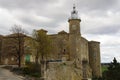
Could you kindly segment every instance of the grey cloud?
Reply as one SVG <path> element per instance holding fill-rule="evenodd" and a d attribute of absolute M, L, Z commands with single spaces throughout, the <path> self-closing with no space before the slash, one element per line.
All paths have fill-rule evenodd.
<path fill-rule="evenodd" d="M 0 35 L 6 34 L 10 33 L 8 32 L 10 29 L 10 25 L 8 29 L 5 25 L 0 25 L 0 29 L 1 27 L 0 31 Z"/>
<path fill-rule="evenodd" d="M 70 1 L 69 0 L 69 4 L 66 0 L 65 3 L 65 5 L 61 6 L 63 8 L 54 8 L 52 9 L 48 7 L 50 6 L 54 6 L 51 4 L 58 3 L 59 0 L 0 0 L 0 5 L 1 7 L 13 9 L 14 12 L 17 7 L 18 11 L 19 9 L 24 12 L 27 12 L 23 14 L 29 14 L 29 11 L 26 11 L 27 9 L 32 11 L 36 13 L 38 15 L 44 16 L 54 19 L 54 22 L 48 23 L 46 21 L 46 23 L 38 21 L 32 18 L 31 16 L 27 17 L 23 15 L 22 15 L 23 17 L 21 18 L 19 18 L 17 19 L 23 23 L 30 25 L 36 25 L 36 26 L 38 25 L 50 27 L 57 27 L 58 25 L 58 23 L 63 22 L 67 22 L 68 17 L 70 16 L 70 12 L 72 7 L 72 3 L 74 2 Z M 78 8 L 80 12 L 79 13 L 79 14 L 83 13 L 82 14 L 89 15 L 93 16 L 93 19 L 96 15 L 98 17 L 102 15 L 104 16 L 102 17 L 106 16 L 106 11 L 101 11 L 104 10 L 113 8 L 118 1 L 119 0 L 90 0 L 92 1 L 86 0 L 79 0 L 75 2 L 77 2 L 77 10 Z M 113 28 L 111 27 L 109 28 L 105 26 L 106 27 L 103 27 L 91 30 L 92 29 L 88 30 L 87 31 L 86 29 L 87 33 L 104 34 L 109 33 L 107 34 L 117 32 L 118 28 Z M 66 5 L 68 8 L 68 5 L 70 10 L 69 11 L 67 7 L 66 9 Z M 87 12 L 86 14 L 84 11 L 85 9 Z M 70 7 L 71 5 L 71 9 Z M 82 11 L 83 9 L 83 12 Z M 66 14 L 67 13 L 69 14 Z"/>
<path fill-rule="evenodd" d="M 108 61 L 112 61 L 112 60 L 114 57 L 119 58 L 120 54 L 118 53 L 120 48 L 120 45 L 119 47 L 115 46 L 111 46 L 113 47 L 102 47 L 102 55 L 101 53 L 102 57 L 102 59 L 105 63 L 107 61 L 108 63 Z M 106 61 L 105 61 L 105 60 L 106 60 Z"/>
<path fill-rule="evenodd" d="M 37 10 L 41 11 L 41 12 L 46 10 L 51 6 L 53 6 L 53 4 L 56 4 L 60 1 L 62 0 L 0 0 L 0 6 L 5 8 L 12 9 L 20 9 L 33 10 Z M 82 9 L 83 13 L 84 11 L 99 10 L 106 10 L 110 8 L 116 8 L 114 7 L 118 5 L 116 5 L 118 2 L 118 0 L 90 0 L 92 1 L 86 0 L 80 0 L 76 1 L 77 6 L 80 12 Z M 71 5 L 72 7 L 72 2 L 73 4 L 72 0 L 68 2 L 67 0 L 63 0 L 65 1 L 65 5 L 63 6 L 65 10 L 65 8 L 64 6 L 69 6 L 69 10 Z"/>
<path fill-rule="evenodd" d="M 42 6 L 46 6 L 48 4 L 53 3 L 58 1 L 56 0 L 0 0 L 0 3 L 1 7 L 9 8 L 10 9 L 21 8 L 26 9 L 39 8 Z"/>
<path fill-rule="evenodd" d="M 9 13 L 5 15 L 0 15 L 5 17 L 4 20 L 4 22 L 0 17 L 0 19 L 4 24 L 0 26 L 1 27 L 0 32 L 2 34 L 7 34 L 9 31 L 10 26 L 13 26 L 13 24 L 17 23 L 21 25 L 27 30 L 29 29 L 30 34 L 33 29 L 38 29 L 42 28 L 48 30 L 49 33 L 56 33 L 59 31 L 57 30 L 65 29 L 66 31 L 66 27 L 69 24 L 61 26 L 62 24 L 67 23 L 67 21 L 70 16 L 70 12 L 72 11 L 73 1 L 71 0 L 0 0 L 0 9 L 7 9 L 8 11 L 4 13 Z M 119 46 L 116 46 L 116 44 L 112 45 L 114 44 L 109 45 L 105 42 L 106 43 L 103 43 L 108 36 L 106 38 L 102 35 L 115 35 L 115 34 L 120 32 L 119 19 L 118 18 L 114 18 L 114 17 L 112 14 L 111 16 L 107 17 L 107 11 L 111 11 L 119 14 L 120 8 L 119 3 L 120 5 L 120 1 L 118 0 L 76 0 L 76 5 L 80 15 L 83 18 L 81 24 L 82 22 L 81 28 L 82 28 L 81 30 L 83 33 L 92 35 L 88 38 L 87 39 L 99 40 L 100 39 L 98 35 L 101 35 L 103 39 L 99 41 L 104 44 L 101 45 L 102 61 L 104 62 L 108 62 L 112 60 L 111 54 L 113 54 L 116 49 L 116 52 L 119 52 Z M 53 21 L 44 22 L 38 19 L 34 18 L 34 16 L 33 15 L 37 16 L 41 16 L 46 17 L 53 20 Z M 113 46 L 114 48 L 114 52 L 113 49 L 110 50 L 103 47 L 110 47 Z M 110 23 L 106 24 L 103 22 L 108 19 L 108 23 L 110 20 Z M 7 15 L 11 16 L 13 17 L 7 17 Z M 116 15 L 116 17 L 118 16 L 120 15 Z M 115 39 L 117 39 L 118 35 Z M 18 13 L 21 12 L 22 14 Z M 33 14 L 34 12 L 36 14 Z M 84 16 L 81 15 L 85 14 L 84 15 Z M 86 18 L 87 20 L 84 19 Z M 111 37 L 114 38 L 113 36 Z M 120 42 L 115 42 L 118 43 Z M 100 21 L 99 19 L 100 17 Z M 9 18 L 9 22 L 8 20 Z M 112 16 L 112 19 L 111 17 Z M 103 20 L 104 19 L 106 20 Z M 101 21 L 102 20 L 104 21 Z M 5 24 L 7 25 L 4 25 Z M 93 35 L 94 34 L 94 37 Z M 106 57 L 107 56 L 109 57 Z"/>
<path fill-rule="evenodd" d="M 50 28 L 60 26 L 58 24 L 61 22 L 67 22 L 68 17 L 67 16 L 69 15 L 62 13 L 64 14 L 60 14 L 52 15 L 46 18 L 53 20 L 49 22 L 48 23 L 46 19 L 46 22 L 42 21 L 42 18 L 41 20 L 37 20 L 35 17 L 34 19 L 34 14 L 29 14 L 31 13 L 27 14 L 26 12 L 21 13 L 23 14 L 17 15 L 17 17 L 16 18 L 20 21 L 25 24 L 39 26 L 43 26 L 52 27 Z M 40 14 L 35 14 L 35 16 L 38 16 L 39 18 Z M 46 17 L 46 16 L 45 15 L 45 17 Z"/>
<path fill-rule="evenodd" d="M 14 12 L 21 11 L 25 13 L 18 15 L 17 15 L 16 19 L 21 22 L 28 25 L 41 26 L 53 27 L 57 27 L 58 25 L 58 23 L 62 22 L 60 21 L 65 22 L 68 18 L 70 16 L 64 13 L 69 10 L 65 9 L 67 10 L 65 10 L 61 8 L 57 8 L 53 7 L 53 9 L 49 8 L 49 6 L 54 6 L 52 5 L 59 2 L 57 1 L 61 1 L 59 0 L 28 0 L 30 1 L 26 0 L 0 0 L 0 6 L 5 8 L 9 10 L 13 10 L 11 11 Z M 29 15 L 32 10 L 35 14 L 36 13 L 37 14 L 35 15 L 48 17 L 54 20 L 55 21 L 50 23 L 38 21 L 31 17 L 33 15 L 29 16 L 26 15 Z M 21 17 L 19 19 L 19 16 L 23 16 Z M 13 14 L 14 16 L 14 13 Z"/>
<path fill-rule="evenodd" d="M 105 25 L 102 26 L 97 28 L 93 29 L 87 31 L 87 33 L 89 33 L 89 34 L 116 34 L 117 32 L 119 32 L 120 29 L 120 26 L 119 25 L 108 25 L 108 26 L 104 26 Z M 104 26 L 104 27 L 103 26 Z"/>
<path fill-rule="evenodd" d="M 33 16 L 32 18 L 33 15 L 28 15 L 24 13 L 25 14 L 22 14 L 18 16 L 17 17 L 18 20 L 23 23 L 29 25 L 36 25 L 40 24 L 40 21 L 36 20 Z"/>
<path fill-rule="evenodd" d="M 101 56 L 102 56 L 101 62 L 103 63 L 106 62 L 106 63 L 110 63 L 114 57 L 114 56 L 102 54 Z"/>
<path fill-rule="evenodd" d="M 102 10 L 106 10 L 115 6 L 116 6 L 116 3 L 118 3 L 118 0 L 90 0 L 92 1 L 86 0 L 80 0 L 78 1 L 79 9 L 81 9 L 82 8 L 90 11 L 91 10 L 99 10 L 97 9 Z M 80 4 L 80 5 L 79 6 L 79 4 Z"/>

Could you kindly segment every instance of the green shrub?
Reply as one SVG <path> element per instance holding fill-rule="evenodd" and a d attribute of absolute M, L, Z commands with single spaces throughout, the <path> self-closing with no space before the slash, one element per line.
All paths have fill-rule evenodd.
<path fill-rule="evenodd" d="M 22 75 L 27 75 L 33 77 L 41 77 L 41 69 L 40 64 L 37 64 L 29 62 L 29 63 L 26 64 L 26 67 L 20 67 L 22 68 L 16 67 L 12 68 L 11 71 L 17 74 Z M 7 66 L 7 68 L 8 68 L 8 67 Z"/>
<path fill-rule="evenodd" d="M 25 64 L 28 66 L 23 69 L 23 73 L 26 75 L 29 75 L 35 77 L 40 77 L 41 75 L 41 68 L 40 64 L 37 64 L 29 62 L 30 63 Z"/>
<path fill-rule="evenodd" d="M 103 65 L 102 68 L 102 72 L 109 70 L 107 68 L 108 66 Z"/>

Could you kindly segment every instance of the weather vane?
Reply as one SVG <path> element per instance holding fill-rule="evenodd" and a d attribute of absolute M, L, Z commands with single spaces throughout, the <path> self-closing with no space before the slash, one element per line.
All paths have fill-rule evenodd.
<path fill-rule="evenodd" d="M 76 0 L 73 0 L 73 9 L 75 9 L 75 5 L 76 7 L 75 2 Z"/>
<path fill-rule="evenodd" d="M 75 1 L 77 0 L 73 0 L 73 4 L 75 5 Z"/>
<path fill-rule="evenodd" d="M 75 1 L 77 0 L 73 0 L 73 6 L 75 9 L 76 2 Z"/>

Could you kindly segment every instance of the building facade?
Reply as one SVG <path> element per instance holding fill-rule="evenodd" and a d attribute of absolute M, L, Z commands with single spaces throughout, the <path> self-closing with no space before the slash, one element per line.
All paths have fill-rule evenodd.
<path fill-rule="evenodd" d="M 63 61 L 66 65 L 73 66 L 75 63 L 76 68 L 74 67 L 72 67 L 73 69 L 78 69 L 77 72 L 79 75 L 78 77 L 78 75 L 74 73 L 70 75 L 66 75 L 69 76 L 76 75 L 76 76 L 73 80 L 90 79 L 88 78 L 97 77 L 101 77 L 101 71 L 100 54 L 100 42 L 94 41 L 89 41 L 83 37 L 81 35 L 81 30 L 80 24 L 81 20 L 78 16 L 78 11 L 77 11 L 75 6 L 73 6 L 73 11 L 71 12 L 71 16 L 68 20 L 69 26 L 69 33 L 68 33 L 64 31 L 58 32 L 58 34 L 49 35 L 52 41 L 52 47 L 54 47 L 54 49 L 53 51 L 50 59 L 54 60 L 58 59 Z M 70 70 L 67 66 L 65 69 L 66 72 L 62 71 L 61 69 L 57 68 L 57 70 L 53 69 L 55 71 L 53 72 L 48 72 L 47 71 L 48 75 L 53 73 L 53 75 L 62 77 L 67 74 L 69 74 L 70 73 L 66 71 L 69 69 Z M 57 62 L 52 62 L 48 64 L 52 65 L 52 67 L 58 65 L 60 66 L 61 63 Z M 57 75 L 57 72 L 66 73 L 63 75 Z M 50 79 L 50 76 L 48 80 L 55 80 L 55 78 L 55 77 Z M 67 79 L 67 78 L 64 80 L 71 80 L 73 79 Z M 51 70 L 52 70 L 52 68 L 48 69 Z M 56 78 L 56 80 L 58 80 L 58 78 Z M 72 72 L 71 70 L 70 72 Z"/>
<path fill-rule="evenodd" d="M 0 64 L 9 65 L 18 65 L 18 58 L 20 53 L 21 60 L 21 64 L 25 63 L 24 62 L 24 58 L 25 54 L 24 55 L 25 51 L 24 53 L 25 46 L 24 48 L 25 38 L 27 38 L 27 36 L 22 34 L 21 35 L 20 33 L 18 38 L 18 34 L 14 33 L 16 34 L 12 34 L 4 36 L 0 36 Z"/>
<path fill-rule="evenodd" d="M 44 78 L 46 78 L 46 80 L 82 80 L 87 80 L 93 77 L 100 77 L 102 76 L 101 71 L 100 54 L 100 42 L 94 41 L 89 41 L 83 37 L 81 35 L 81 29 L 80 24 L 81 20 L 78 16 L 78 12 L 76 9 L 75 4 L 73 7 L 73 11 L 71 12 L 71 16 L 68 20 L 69 26 L 69 33 L 65 32 L 66 31 L 61 31 L 56 34 L 48 35 L 52 42 L 52 46 L 51 46 L 53 50 L 49 53 L 51 53 L 48 58 L 49 63 L 47 64 L 47 68 L 45 68 L 43 69 L 44 73 Z M 14 64 L 18 63 L 15 61 L 17 60 L 14 54 L 16 53 L 15 47 L 18 47 L 18 45 L 16 45 L 11 36 L 13 36 L 11 35 L 9 36 L 5 36 L 7 37 L 0 36 L 0 63 L 5 64 Z M 21 51 L 25 51 L 26 49 L 25 50 L 26 45 L 29 49 L 30 47 L 28 40 L 24 38 L 23 44 L 22 42 L 21 45 L 21 49 L 25 49 Z M 23 54 L 22 58 L 23 62 L 25 62 L 24 59 L 25 56 Z M 14 50 L 9 49 L 14 46 Z M 22 52 L 20 53 L 24 53 L 26 52 Z M 46 31 L 45 31 L 46 33 L 48 32 Z M 42 31 L 44 31 L 43 29 Z M 34 54 L 33 52 L 32 54 Z M 32 61 L 34 61 L 33 59 Z M 29 54 L 29 51 L 28 52 Z"/>

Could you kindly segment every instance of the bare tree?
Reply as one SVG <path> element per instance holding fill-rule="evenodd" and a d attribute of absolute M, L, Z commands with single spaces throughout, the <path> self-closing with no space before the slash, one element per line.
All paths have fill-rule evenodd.
<path fill-rule="evenodd" d="M 11 29 L 10 31 L 12 32 L 12 36 L 9 37 L 13 39 L 15 40 L 13 40 L 15 45 L 12 47 L 16 52 L 16 55 L 15 53 L 13 54 L 17 57 L 18 63 L 18 67 L 21 67 L 21 57 L 23 56 L 24 52 L 24 37 L 26 37 L 25 32 L 25 30 L 19 25 L 14 25 Z"/>

